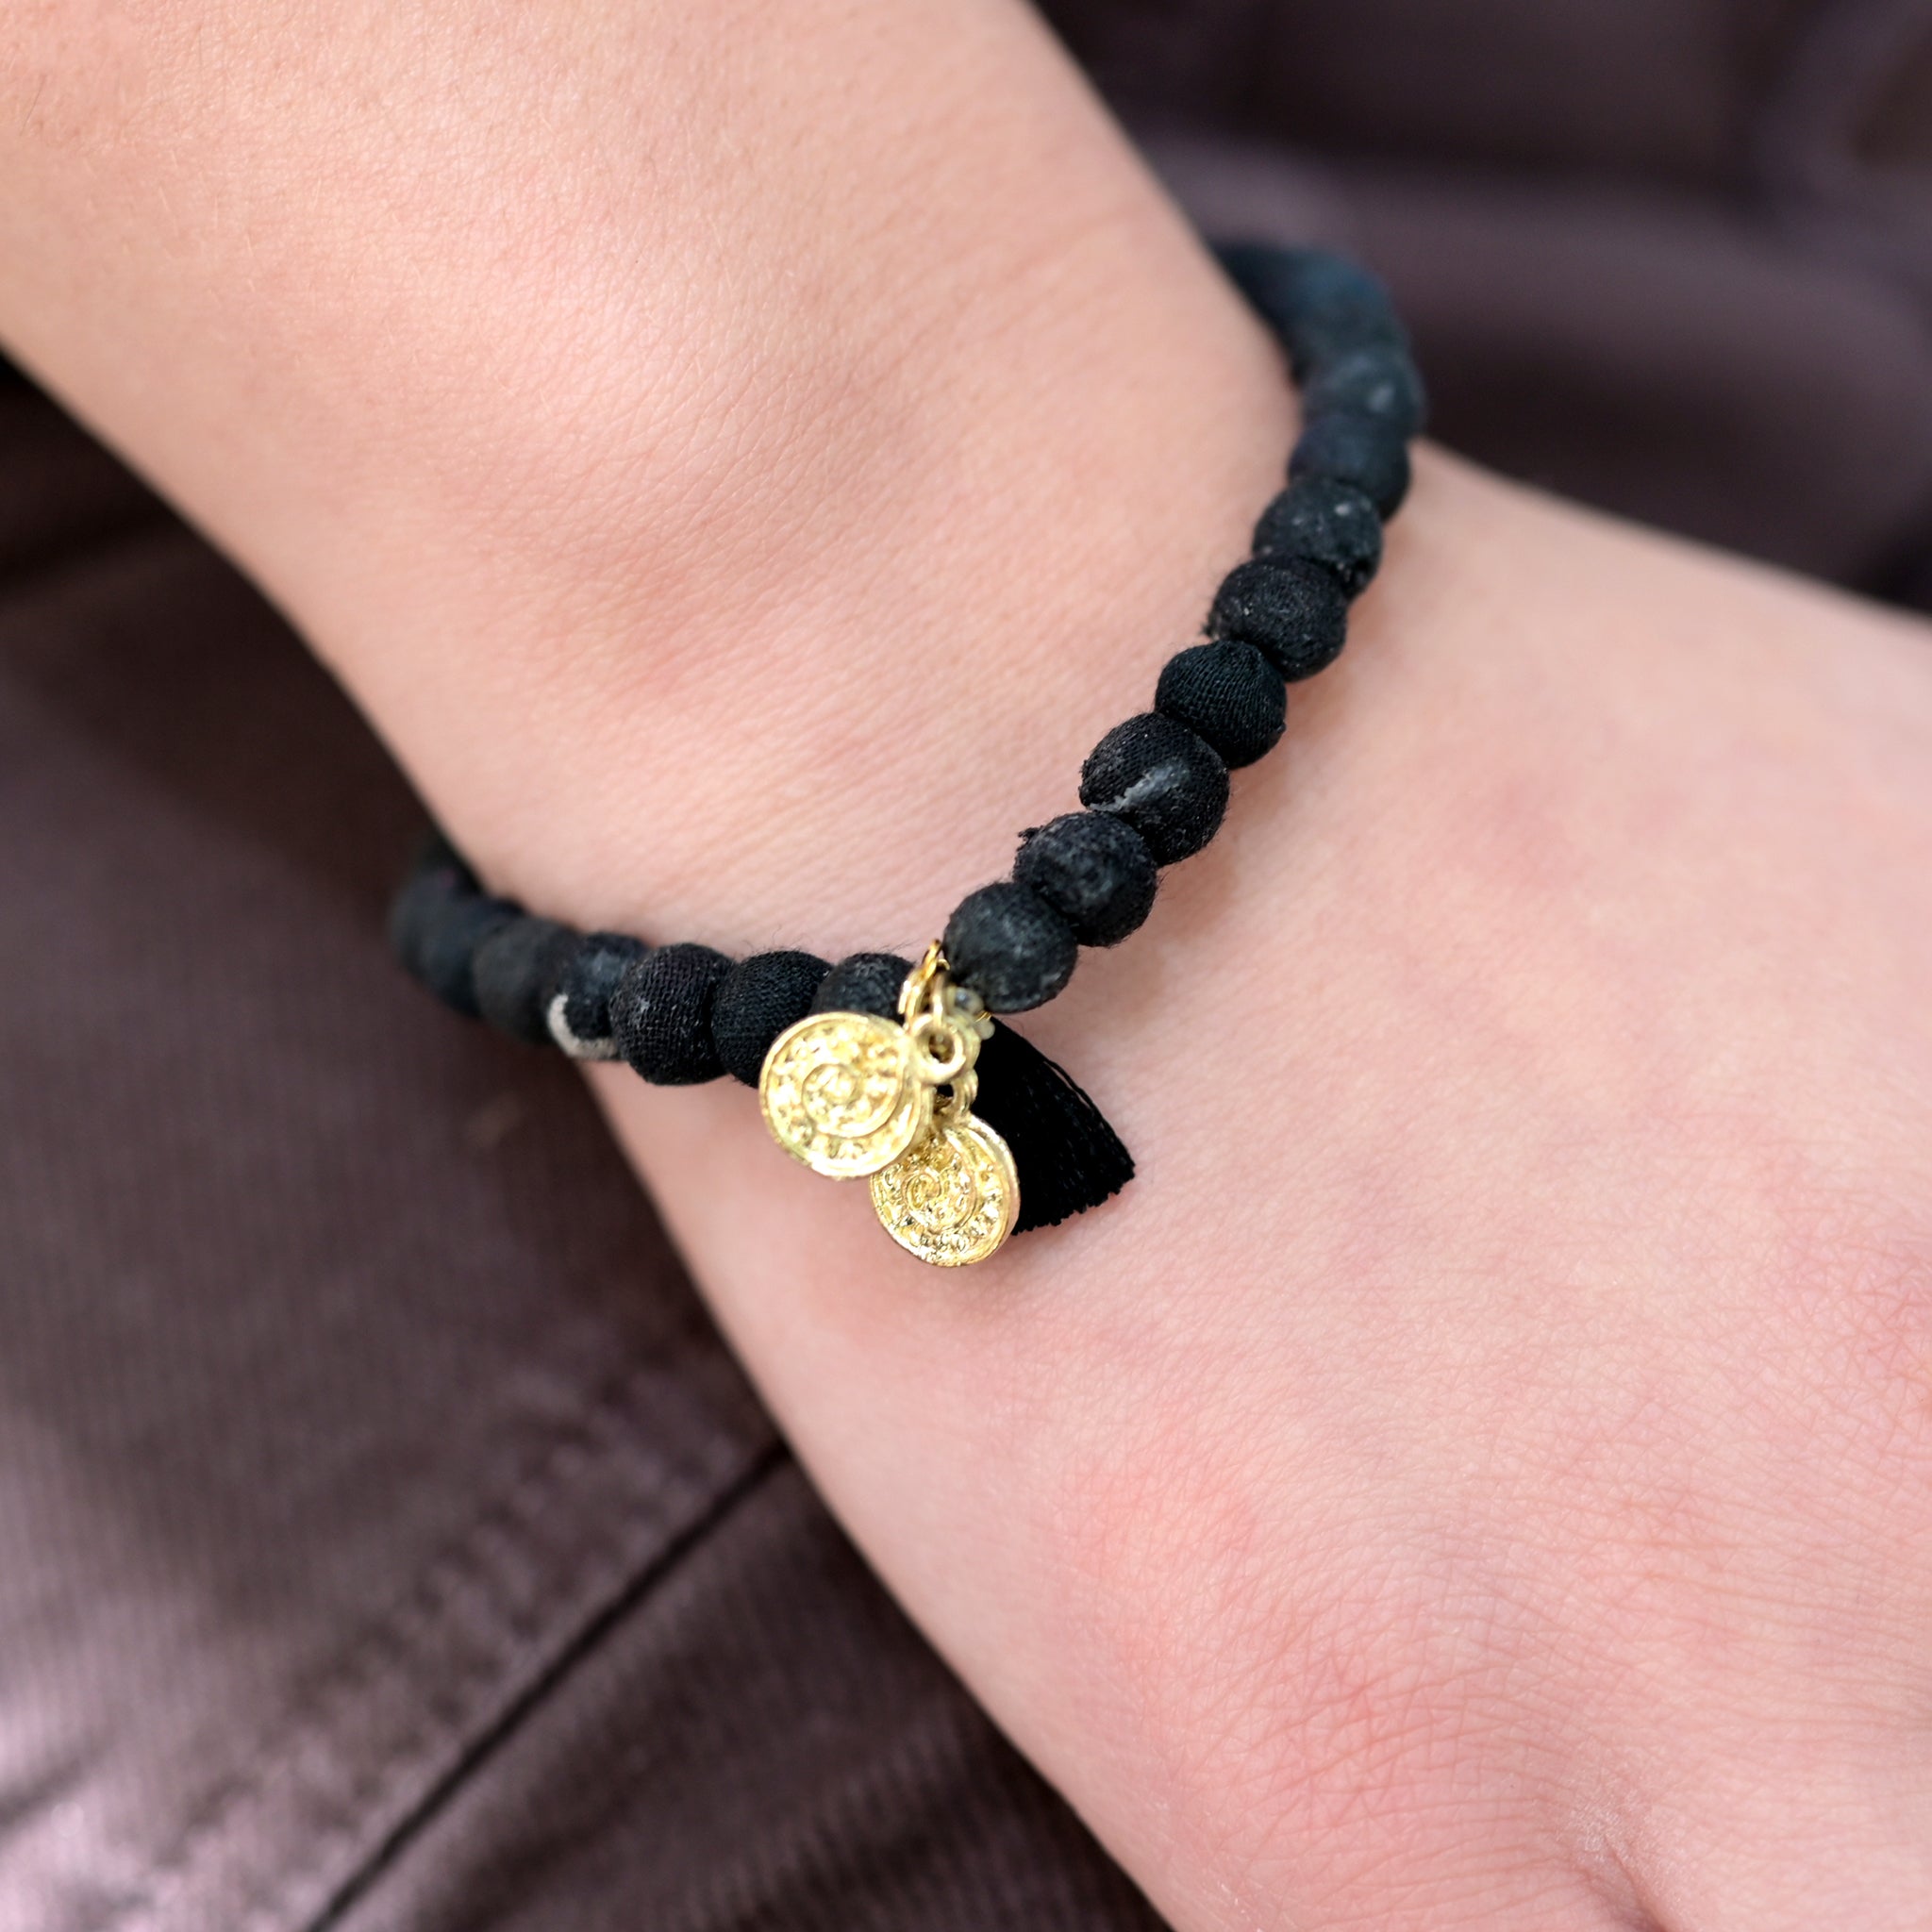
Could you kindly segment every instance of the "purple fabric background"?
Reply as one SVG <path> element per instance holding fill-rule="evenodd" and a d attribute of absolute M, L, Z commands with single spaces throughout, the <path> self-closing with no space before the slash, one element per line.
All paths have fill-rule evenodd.
<path fill-rule="evenodd" d="M 6 1932 L 524 1932 L 524 1928 L 1150 1927 L 1148 1909 L 930 1656 L 844 1545 L 729 1363 L 569 1072 L 449 1019 L 403 984 L 381 947 L 381 903 L 415 824 L 405 790 L 353 714 L 255 595 L 24 384 L 0 391 L 0 1927 Z M 1932 603 L 1932 0 L 1464 0 L 1066 1 L 1055 19 L 1208 226 L 1344 242 L 1388 273 L 1414 323 L 1445 439 L 1518 475 L 1884 594 Z"/>

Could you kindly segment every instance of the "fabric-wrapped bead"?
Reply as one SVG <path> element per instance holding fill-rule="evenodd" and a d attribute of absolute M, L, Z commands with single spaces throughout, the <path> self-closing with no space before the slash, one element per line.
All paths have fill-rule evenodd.
<path fill-rule="evenodd" d="M 861 953 L 847 957 L 835 965 L 821 982 L 809 1010 L 869 1012 L 883 1018 L 897 1019 L 899 996 L 912 967 L 911 961 L 885 953 Z"/>
<path fill-rule="evenodd" d="M 1157 712 L 1131 718 L 1107 734 L 1083 764 L 1079 796 L 1086 808 L 1117 815 L 1140 834 L 1158 865 L 1172 864 L 1202 849 L 1218 830 L 1228 801 L 1228 769 L 1211 747 L 1189 728 Z"/>
<path fill-rule="evenodd" d="M 1051 1000 L 1066 984 L 1077 961 L 1077 942 L 1066 923 L 1036 893 L 1009 880 L 978 889 L 959 904 L 947 924 L 941 941 L 953 978 L 978 995 L 991 1012 L 1024 1011 Z"/>
<path fill-rule="evenodd" d="M 616 1058 L 608 1003 L 625 969 L 651 950 L 642 941 L 626 935 L 600 931 L 582 937 L 559 974 L 546 1018 L 555 1042 L 575 1059 Z"/>
<path fill-rule="evenodd" d="M 485 897 L 474 873 L 441 830 L 432 830 L 425 838 L 407 881 L 391 902 L 387 929 L 391 949 L 407 969 L 420 979 L 425 948 L 429 933 L 455 905 Z"/>
<path fill-rule="evenodd" d="M 1217 252 L 1228 275 L 1285 345 L 1296 380 L 1303 380 L 1311 370 L 1366 346 L 1406 351 L 1407 339 L 1384 283 L 1357 264 L 1321 250 L 1246 242 L 1223 245 Z"/>
<path fill-rule="evenodd" d="M 1351 414 L 1374 420 L 1406 441 L 1419 434 L 1426 416 L 1426 395 L 1419 371 L 1404 347 L 1393 345 L 1358 347 L 1308 372 L 1301 398 L 1305 418 L 1311 422 L 1331 414 Z"/>
<path fill-rule="evenodd" d="M 440 911 L 425 922 L 420 936 L 414 965 L 418 978 L 443 1004 L 471 1018 L 478 1017 L 474 967 L 478 950 L 492 935 L 522 916 L 522 908 L 512 901 L 491 896 L 478 896 L 460 891 L 447 894 Z"/>
<path fill-rule="evenodd" d="M 1159 676 L 1156 697 L 1157 711 L 1193 730 L 1231 769 L 1251 764 L 1274 747 L 1284 731 L 1287 705 L 1286 682 L 1281 673 L 1252 643 L 1224 641 L 1191 647 L 1173 656 Z"/>
<path fill-rule="evenodd" d="M 710 1026 L 711 1007 L 718 989 L 733 966 L 726 956 L 700 944 L 679 943 L 659 948 L 626 967 L 609 1002 L 613 1037 L 620 1055 L 644 1080 L 664 1085 L 698 1084 L 717 1077 L 724 1071 L 714 1047 Z"/>
<path fill-rule="evenodd" d="M 464 882 L 453 870 L 430 869 L 415 872 L 397 893 L 391 906 L 387 929 L 389 941 L 396 957 L 411 974 L 422 979 L 430 935 L 457 905 L 471 902 L 481 896 L 475 885 Z"/>
<path fill-rule="evenodd" d="M 776 951 L 750 957 L 736 966 L 718 987 L 711 1008 L 710 1026 L 713 1044 L 725 1072 L 745 1085 L 757 1086 L 766 1055 L 779 1033 L 810 1012 L 814 995 L 830 970 L 826 962 L 803 951 Z"/>
<path fill-rule="evenodd" d="M 1331 575 L 1314 564 L 1294 558 L 1243 562 L 1227 575 L 1217 594 L 1206 626 L 1211 638 L 1239 640 L 1256 646 L 1291 683 L 1324 669 L 1341 653 L 1346 639 L 1347 599 Z"/>
<path fill-rule="evenodd" d="M 1322 477 L 1307 476 L 1293 482 L 1274 499 L 1256 526 L 1253 546 L 1258 558 L 1296 558 L 1326 570 L 1348 597 L 1357 594 L 1373 579 L 1382 557 L 1382 528 L 1373 502 L 1357 489 Z"/>
<path fill-rule="evenodd" d="M 572 928 L 541 917 L 526 916 L 503 925 L 477 948 L 472 972 L 479 1016 L 494 1028 L 528 1045 L 551 1044 L 547 1012 L 551 997 L 578 940 Z"/>
<path fill-rule="evenodd" d="M 1067 813 L 1024 835 L 1013 867 L 1014 880 L 1039 896 L 1062 919 L 1081 945 L 1113 946 L 1140 927 L 1152 908 L 1158 884 L 1158 867 L 1144 841 L 1124 820 L 1106 812 Z"/>
<path fill-rule="evenodd" d="M 1350 412 L 1318 416 L 1310 420 L 1291 453 L 1289 474 L 1291 480 L 1314 475 L 1347 485 L 1368 496 L 1382 518 L 1391 516 L 1406 498 L 1411 480 L 1411 464 L 1406 441 L 1392 427 L 1367 416 Z"/>

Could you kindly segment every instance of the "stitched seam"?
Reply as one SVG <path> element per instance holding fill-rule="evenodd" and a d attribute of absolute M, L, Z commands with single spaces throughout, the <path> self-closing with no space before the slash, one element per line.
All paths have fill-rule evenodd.
<path fill-rule="evenodd" d="M 521 1693 L 506 1705 L 490 1726 L 475 1736 L 441 1778 L 424 1790 L 395 1829 L 300 1932 L 328 1932 L 379 1880 L 383 1873 L 459 1794 L 463 1788 L 556 1690 L 593 1657 L 617 1627 L 676 1574 L 686 1558 L 791 1462 L 789 1451 L 775 1440 L 651 1561 L 640 1567 Z"/>
<path fill-rule="evenodd" d="M 302 1857 L 274 1874 L 272 1893 L 248 1900 L 245 1923 L 265 1927 L 288 1925 L 303 1888 L 312 1886 L 345 1842 L 370 1828 L 372 1810 L 401 1772 L 444 1746 L 464 1749 L 463 1733 L 487 1734 L 523 1693 L 519 1678 L 541 1674 L 555 1657 L 531 1662 L 517 1655 L 547 1624 L 540 1605 L 519 1614 L 489 1546 L 528 1555 L 537 1545 L 529 1525 L 543 1521 L 541 1503 L 574 1476 L 603 1473 L 649 1480 L 666 1498 L 661 1520 L 641 1527 L 647 1546 L 621 1571 L 627 1588 L 680 1544 L 725 1485 L 727 1491 L 774 1451 L 770 1444 L 735 1449 L 738 1470 L 708 1467 L 702 1452 L 659 1459 L 625 1435 L 623 1426 L 628 1407 L 665 1372 L 656 1363 L 640 1365 L 606 1388 L 585 1411 L 540 1436 L 462 1531 L 436 1549 L 391 1607 L 294 1694 L 273 1732 L 209 1794 L 171 1850 L 153 1861 L 104 1924 L 103 1932 L 164 1932 L 176 1901 L 192 1904 L 192 1889 L 257 1810 L 275 1802 L 277 1776 L 298 1777 L 305 1750 L 319 1752 L 329 1807 L 341 1815 L 332 1828 L 304 1841 Z M 394 1693 L 408 1683 L 397 1674 L 422 1656 L 425 1638 L 458 1641 L 472 1652 L 413 1690 L 417 1704 L 399 1738 L 360 1769 L 339 1740 L 345 1715 L 363 1707 L 376 1686 Z M 573 1583 L 579 1589 L 641 1531 L 626 1511 L 587 1526 L 568 1553 Z M 559 1654 L 596 1614 L 593 1609 L 550 1640 Z M 292 1810 L 312 1809 L 315 1796 L 296 1787 Z M 491 1684 L 502 1687 L 499 1708 L 487 1707 Z M 465 1615 L 464 1591 L 475 1592 Z"/>

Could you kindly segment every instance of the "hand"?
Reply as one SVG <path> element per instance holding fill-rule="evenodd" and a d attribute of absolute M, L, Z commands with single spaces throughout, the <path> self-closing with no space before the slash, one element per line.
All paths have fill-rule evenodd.
<path fill-rule="evenodd" d="M 656 1092 L 611 1072 L 603 1095 L 740 1345 L 837 1507 L 975 1688 L 1183 1927 L 1916 1927 L 1932 1903 L 1932 1796 L 1924 1701 L 1932 1572 L 1932 667 L 1922 631 L 1807 589 L 1527 499 L 1432 463 L 1343 665 L 1304 702 L 1282 755 L 1241 781 L 1223 840 L 1170 876 L 1150 927 L 1082 974 L 1037 1031 L 1095 1088 L 1141 1160 L 1141 1175 L 1114 1207 L 1020 1244 L 982 1278 L 933 1278 L 880 1248 L 860 1204 L 770 1158 L 743 1095 Z"/>

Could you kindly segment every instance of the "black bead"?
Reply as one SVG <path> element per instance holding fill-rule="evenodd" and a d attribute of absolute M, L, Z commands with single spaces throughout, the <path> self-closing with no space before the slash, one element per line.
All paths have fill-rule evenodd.
<path fill-rule="evenodd" d="M 1158 864 L 1171 864 L 1200 850 L 1211 840 L 1224 814 L 1229 791 L 1227 767 L 1195 732 L 1157 712 L 1135 717 L 1111 730 L 1090 754 L 1081 771 L 1080 800 L 1090 809 L 1112 812 L 1140 834 Z"/>
<path fill-rule="evenodd" d="M 1066 984 L 1077 961 L 1077 941 L 1065 922 L 1040 897 L 1016 882 L 1005 881 L 978 889 L 960 903 L 946 924 L 942 941 L 948 967 L 957 982 L 979 995 L 991 1011 L 1024 1011 L 1051 1000 Z"/>
<path fill-rule="evenodd" d="M 899 996 L 913 965 L 908 960 L 882 953 L 861 953 L 847 957 L 832 968 L 820 985 L 809 1010 L 871 1012 L 888 1019 L 897 1019 Z"/>
<path fill-rule="evenodd" d="M 1280 333 L 1292 308 L 1295 251 L 1266 242 L 1241 240 L 1214 242 L 1213 250 L 1224 272 L 1270 327 Z"/>
<path fill-rule="evenodd" d="M 423 869 L 412 874 L 391 901 L 387 928 L 389 941 L 397 958 L 412 975 L 423 978 L 425 951 L 431 934 L 456 905 L 472 901 L 481 896 L 476 887 L 450 869 Z"/>
<path fill-rule="evenodd" d="M 1314 369 L 1369 346 L 1407 352 L 1407 337 L 1383 282 L 1358 265 L 1324 251 L 1252 242 L 1224 245 L 1217 251 L 1231 278 L 1283 342 L 1298 381 Z"/>
<path fill-rule="evenodd" d="M 1206 626 L 1211 638 L 1238 640 L 1255 645 L 1292 682 L 1319 672 L 1334 660 L 1345 643 L 1348 608 L 1345 595 L 1330 572 L 1304 559 L 1284 558 L 1245 562 L 1228 573 L 1218 591 Z"/>
<path fill-rule="evenodd" d="M 1426 416 L 1426 396 L 1418 369 L 1404 348 L 1392 346 L 1363 346 L 1309 371 L 1301 397 L 1305 417 L 1311 422 L 1330 414 L 1352 414 L 1376 421 L 1406 440 L 1419 434 Z"/>
<path fill-rule="evenodd" d="M 1108 947 L 1124 939 L 1144 922 L 1154 903 L 1158 881 L 1157 865 L 1143 839 L 1125 821 L 1108 812 L 1082 812 L 1065 814 L 1024 835 L 1013 867 L 1014 881 L 1037 894 L 1063 920 L 1080 944 Z"/>
<path fill-rule="evenodd" d="M 725 1072 L 744 1084 L 758 1085 L 765 1058 L 775 1037 L 811 1010 L 813 998 L 830 970 L 825 961 L 802 951 L 776 951 L 750 957 L 736 966 L 718 987 L 710 1012 L 712 1042 Z"/>
<path fill-rule="evenodd" d="M 1407 442 L 1393 427 L 1370 417 L 1350 412 L 1317 416 L 1309 421 L 1291 453 L 1289 473 L 1291 480 L 1314 475 L 1350 486 L 1367 496 L 1385 520 L 1398 508 L 1410 488 L 1411 467 Z"/>
<path fill-rule="evenodd" d="M 1347 599 L 1330 573 L 1311 563 L 1291 558 L 1243 563 L 1228 574 L 1217 593 L 1207 625 L 1210 637 L 1250 642 L 1273 662 L 1291 682 L 1314 675 L 1331 663 L 1342 649 L 1346 638 Z"/>
<path fill-rule="evenodd" d="M 552 1043 L 547 1022 L 547 1007 L 563 971 L 576 946 L 577 935 L 568 926 L 542 917 L 526 916 L 505 924 L 478 946 L 474 959 L 473 979 L 479 1016 L 498 1030 L 529 1045 Z"/>
<path fill-rule="evenodd" d="M 1157 687 L 1156 707 L 1159 712 L 1194 731 L 1232 769 L 1257 761 L 1279 741 L 1285 727 L 1287 691 L 1283 675 L 1254 644 L 1224 640 L 1191 647 L 1173 656 L 1163 669 Z"/>
<path fill-rule="evenodd" d="M 1296 481 L 1273 500 L 1255 529 L 1254 549 L 1260 559 L 1297 558 L 1325 569 L 1348 596 L 1356 595 L 1373 579 L 1381 558 L 1382 528 L 1372 501 L 1358 490 L 1312 475 Z"/>
<path fill-rule="evenodd" d="M 600 931 L 583 937 L 559 974 L 555 992 L 564 996 L 563 1022 L 574 1039 L 588 1045 L 607 1041 L 612 1032 L 608 1003 L 625 969 L 651 951 L 642 941 L 625 935 Z"/>
<path fill-rule="evenodd" d="M 619 1054 L 644 1080 L 666 1085 L 698 1084 L 717 1077 L 724 1071 L 711 1038 L 710 1012 L 717 990 L 733 967 L 730 958 L 700 944 L 679 943 L 659 948 L 626 967 L 609 1002 L 612 1033 Z"/>
<path fill-rule="evenodd" d="M 417 975 L 434 995 L 455 1010 L 473 1018 L 479 1016 L 474 974 L 475 957 L 480 947 L 498 931 L 522 916 L 522 908 L 509 900 L 458 892 L 449 896 L 423 931 L 415 961 Z"/>

